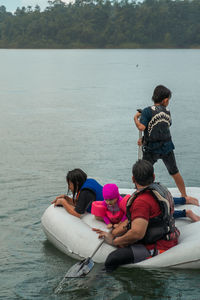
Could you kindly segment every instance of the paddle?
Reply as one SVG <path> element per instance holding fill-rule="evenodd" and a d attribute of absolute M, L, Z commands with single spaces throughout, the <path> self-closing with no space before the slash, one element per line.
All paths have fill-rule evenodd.
<path fill-rule="evenodd" d="M 64 278 L 72 278 L 83 277 L 87 275 L 92 269 L 94 265 L 92 258 L 96 253 L 104 242 L 104 238 L 98 245 L 95 249 L 91 256 L 77 263 L 70 268 L 66 274 Z"/>
<path fill-rule="evenodd" d="M 142 146 L 139 146 L 138 149 L 138 160 L 141 159 L 142 159 Z M 139 130 L 139 139 L 142 139 L 142 132 L 143 131 Z M 138 112 L 142 113 L 142 109 L 137 109 Z"/>

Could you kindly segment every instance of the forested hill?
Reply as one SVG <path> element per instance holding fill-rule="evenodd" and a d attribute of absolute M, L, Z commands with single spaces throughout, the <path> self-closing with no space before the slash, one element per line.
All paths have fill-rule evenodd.
<path fill-rule="evenodd" d="M 59 0 L 54 1 L 48 1 L 49 5 L 44 11 L 41 11 L 39 5 L 33 8 L 29 6 L 16 9 L 15 13 L 11 13 L 7 11 L 5 6 L 0 6 L 0 48 L 200 48 L 200 0 L 147 0 L 141 3 L 135 1 L 121 0 L 76 0 L 72 3 L 66 4 Z"/>

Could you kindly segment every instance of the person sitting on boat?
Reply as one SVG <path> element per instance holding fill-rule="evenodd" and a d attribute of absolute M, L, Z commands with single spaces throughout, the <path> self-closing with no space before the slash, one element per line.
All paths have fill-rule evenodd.
<path fill-rule="evenodd" d="M 151 163 L 145 160 L 139 160 L 133 165 L 132 172 L 132 180 L 136 187 L 136 192 L 123 198 L 123 200 L 126 204 L 125 210 L 126 208 L 127 219 L 109 233 L 96 228 L 92 229 L 99 234 L 99 238 L 104 238 L 107 243 L 120 248 L 118 248 L 109 254 L 105 262 L 105 268 L 107 272 L 115 270 L 118 266 L 132 263 L 136 263 L 161 253 L 178 244 L 178 238 L 180 234 L 179 230 L 175 227 L 175 223 L 173 215 L 174 211 L 174 202 L 171 194 L 165 187 L 158 183 L 154 183 L 155 176 L 154 173 L 154 169 Z"/>
<path fill-rule="evenodd" d="M 194 222 L 200 221 L 200 216 L 199 216 L 196 214 L 190 209 L 185 209 L 181 210 L 175 210 L 173 215 L 175 219 L 179 218 L 183 218 L 187 217 L 191 219 Z M 172 198 L 174 199 L 174 203 L 175 205 L 182 204 L 186 204 L 185 198 L 183 197 L 179 198 Z M 178 200 L 180 199 L 181 201 Z M 199 206 L 198 204 L 197 206 Z"/>
<path fill-rule="evenodd" d="M 82 170 L 78 168 L 72 170 L 67 173 L 66 179 L 68 186 L 68 194 L 70 190 L 73 194 L 72 198 L 65 194 L 57 196 L 55 200 L 51 201 L 54 206 L 62 206 L 71 214 L 75 216 L 80 218 L 86 211 L 91 213 L 91 205 L 93 201 L 99 200 L 103 201 L 103 193 L 102 195 L 103 186 L 99 184 L 96 180 L 91 178 L 87 178 L 87 174 Z"/>
<path fill-rule="evenodd" d="M 107 228 L 113 228 L 117 226 L 115 225 L 121 222 L 122 222 L 126 219 L 126 215 L 122 209 L 120 207 L 120 203 L 122 200 L 122 196 L 120 196 L 118 187 L 115 183 L 110 183 L 103 186 L 103 195 L 104 201 L 96 201 L 92 203 L 92 208 L 91 213 L 95 215 L 99 220 L 99 218 L 102 220 L 107 224 Z"/>
<path fill-rule="evenodd" d="M 107 225 L 108 229 L 117 227 L 119 223 L 123 222 L 126 218 L 126 214 L 121 207 L 121 205 L 123 197 L 119 194 L 119 190 L 117 185 L 112 183 L 104 185 L 103 190 L 103 195 L 104 201 L 93 201 L 92 206 L 91 213 L 94 214 L 97 219 L 100 220 L 104 221 Z M 175 219 L 179 218 L 183 218 L 187 217 L 191 219 L 192 221 L 197 222 L 195 221 L 200 221 L 200 216 L 196 215 L 191 209 L 184 209 L 182 210 L 175 210 L 173 215 Z M 174 203 L 174 205 L 182 205 L 186 204 L 186 200 L 185 197 L 173 197 Z"/>

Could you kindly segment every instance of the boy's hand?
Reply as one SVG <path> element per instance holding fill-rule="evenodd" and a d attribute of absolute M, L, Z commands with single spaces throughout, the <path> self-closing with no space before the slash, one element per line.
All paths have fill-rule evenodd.
<path fill-rule="evenodd" d="M 142 138 L 138 139 L 138 143 L 137 141 L 138 145 L 138 146 L 142 146 L 143 142 L 142 144 Z"/>

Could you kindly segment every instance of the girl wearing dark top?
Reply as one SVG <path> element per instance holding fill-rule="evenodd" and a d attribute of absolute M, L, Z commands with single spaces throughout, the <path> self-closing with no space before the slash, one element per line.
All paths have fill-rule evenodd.
<path fill-rule="evenodd" d="M 87 178 L 87 174 L 82 170 L 77 168 L 72 170 L 67 173 L 66 179 L 68 186 L 68 192 L 71 191 L 72 193 L 72 198 L 67 195 L 59 195 L 52 203 L 56 206 L 62 206 L 71 214 L 75 216 L 80 218 L 86 211 L 89 212 L 91 211 L 91 205 L 93 201 L 98 200 L 98 201 L 103 200 L 102 190 L 103 188 L 95 179 Z"/>

